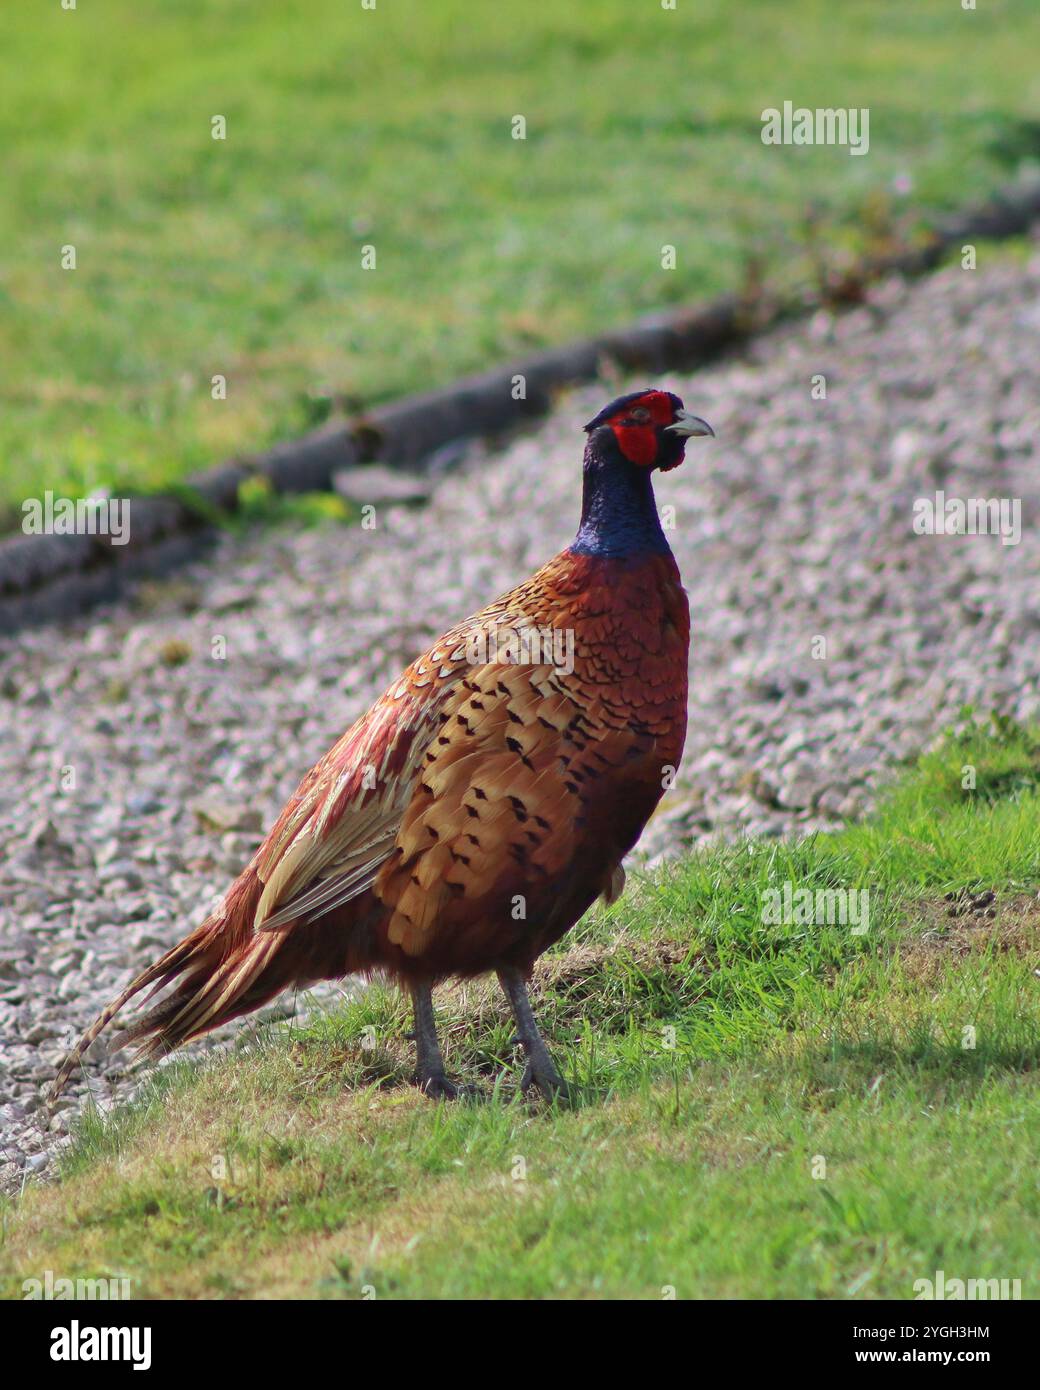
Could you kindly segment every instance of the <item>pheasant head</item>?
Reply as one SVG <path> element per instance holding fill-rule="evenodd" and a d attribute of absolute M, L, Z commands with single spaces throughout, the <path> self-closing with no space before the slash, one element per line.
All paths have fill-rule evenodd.
<path fill-rule="evenodd" d="M 669 471 L 683 462 L 688 438 L 715 435 L 708 422 L 685 410 L 682 400 L 671 392 L 647 388 L 615 399 L 584 427 L 589 437 L 585 450 L 583 508 L 578 534 L 570 549 L 577 554 L 624 555 L 668 552 L 668 546 L 661 528 L 651 483 L 652 471 Z"/>
<path fill-rule="evenodd" d="M 621 455 L 637 467 L 668 471 L 683 462 L 686 439 L 692 436 L 715 436 L 707 422 L 685 410 L 681 399 L 672 393 L 654 389 L 647 389 L 620 397 L 607 406 L 584 427 L 592 442 L 605 443 L 608 437 L 600 431 L 609 431 Z"/>

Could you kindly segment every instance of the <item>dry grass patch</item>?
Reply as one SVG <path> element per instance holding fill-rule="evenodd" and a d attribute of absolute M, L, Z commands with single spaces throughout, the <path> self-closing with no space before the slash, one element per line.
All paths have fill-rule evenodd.
<path fill-rule="evenodd" d="M 1000 896 L 991 890 L 975 893 L 962 890 L 939 899 L 928 898 L 915 903 L 913 909 L 915 924 L 923 923 L 923 929 L 906 938 L 899 950 L 902 966 L 908 978 L 932 985 L 944 978 L 950 968 L 951 958 L 961 962 L 990 955 L 1009 955 L 1040 964 L 1040 901 L 1035 894 L 1018 893 Z"/>

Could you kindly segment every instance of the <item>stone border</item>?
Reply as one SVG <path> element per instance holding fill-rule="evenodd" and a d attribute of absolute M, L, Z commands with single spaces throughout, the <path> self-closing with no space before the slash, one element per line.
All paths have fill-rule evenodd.
<path fill-rule="evenodd" d="M 920 246 L 856 266 L 841 282 L 794 301 L 763 292 L 752 300 L 726 294 L 701 306 L 650 315 L 626 329 L 536 354 L 515 363 L 333 423 L 256 456 L 233 460 L 189 478 L 168 493 L 130 498 L 130 543 L 114 548 L 104 536 L 12 536 L 0 540 L 0 634 L 11 634 L 23 627 L 68 619 L 120 596 L 128 580 L 168 572 L 199 553 L 216 538 L 215 518 L 237 510 L 239 485 L 250 477 L 263 477 L 280 494 L 330 490 L 337 472 L 376 461 L 402 470 L 423 467 L 442 450 L 470 438 L 497 435 L 546 415 L 558 390 L 595 378 L 608 361 L 627 371 L 689 367 L 713 358 L 730 345 L 796 313 L 811 311 L 828 299 L 853 298 L 868 283 L 890 273 L 918 275 L 934 267 L 948 251 L 966 241 L 1020 235 L 1040 218 L 1040 182 L 1003 190 L 986 203 L 955 217 L 937 220 Z M 524 379 L 524 398 L 514 399 L 516 378 Z"/>

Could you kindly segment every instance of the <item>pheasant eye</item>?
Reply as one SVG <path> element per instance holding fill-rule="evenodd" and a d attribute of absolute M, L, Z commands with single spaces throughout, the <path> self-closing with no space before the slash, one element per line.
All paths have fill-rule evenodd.
<path fill-rule="evenodd" d="M 630 413 L 624 424 L 645 425 L 651 421 L 651 416 L 649 411 L 644 407 L 635 407 Z"/>

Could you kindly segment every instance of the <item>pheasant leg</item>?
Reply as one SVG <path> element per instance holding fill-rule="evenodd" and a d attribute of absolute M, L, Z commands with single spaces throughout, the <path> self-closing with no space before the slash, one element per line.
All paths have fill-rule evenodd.
<path fill-rule="evenodd" d="M 432 1002 L 432 992 L 430 986 L 413 986 L 412 993 L 414 1015 L 417 1068 L 415 1080 L 420 1089 L 428 1096 L 435 1099 L 455 1099 L 459 1090 L 446 1076 L 443 1057 L 438 1039 Z"/>
<path fill-rule="evenodd" d="M 518 1038 L 527 1055 L 527 1064 L 520 1084 L 525 1093 L 533 1083 L 546 1098 L 568 1098 L 568 1088 L 555 1065 L 538 1028 L 530 1003 L 525 979 L 518 969 L 507 969 L 499 972 L 499 980 L 510 1004 L 517 1027 Z"/>

